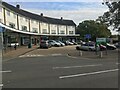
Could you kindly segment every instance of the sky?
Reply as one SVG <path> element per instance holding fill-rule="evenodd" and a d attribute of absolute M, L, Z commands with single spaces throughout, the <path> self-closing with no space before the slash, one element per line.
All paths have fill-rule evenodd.
<path fill-rule="evenodd" d="M 61 19 L 59 18 L 63 17 L 63 19 L 68 19 L 73 20 L 76 24 L 77 25 L 83 21 L 86 20 L 94 20 L 98 18 L 98 16 L 100 16 L 104 14 L 104 12 L 108 11 L 108 7 L 106 5 L 102 5 L 102 2 L 105 0 L 13 0 L 15 1 L 11 0 L 2 0 L 5 1 L 13 5 L 20 4 L 20 8 L 21 8 L 28 11 L 38 14 L 43 13 L 44 16 L 46 16 Z"/>

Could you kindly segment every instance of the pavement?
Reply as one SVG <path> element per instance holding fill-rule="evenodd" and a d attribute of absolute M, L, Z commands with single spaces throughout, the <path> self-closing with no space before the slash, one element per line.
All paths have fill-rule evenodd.
<path fill-rule="evenodd" d="M 11 49 L 13 50 L 7 51 L 8 52 L 3 51 L 3 57 L 2 57 L 4 62 L 5 61 L 6 61 L 17 57 L 24 54 L 34 50 L 38 48 L 39 47 L 35 45 L 33 46 L 31 47 L 33 48 L 28 48 L 27 46 L 23 46 L 16 49 L 17 50 Z"/>
<path fill-rule="evenodd" d="M 102 51 L 96 52 L 98 53 L 91 51 L 80 51 L 70 52 L 68 55 L 75 58 L 79 58 L 92 59 L 98 59 L 102 60 L 100 59 L 111 60 L 118 60 L 119 56 L 118 58 L 119 54 L 118 56 L 119 52 L 119 51 L 117 48 L 116 50 L 112 50 Z"/>

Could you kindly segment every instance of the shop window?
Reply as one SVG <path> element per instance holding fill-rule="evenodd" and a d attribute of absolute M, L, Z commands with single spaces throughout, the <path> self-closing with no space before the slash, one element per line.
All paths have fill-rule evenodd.
<path fill-rule="evenodd" d="M 13 23 L 9 23 L 9 25 L 11 28 L 15 28 L 15 24 Z"/>
<path fill-rule="evenodd" d="M 22 26 L 22 31 L 27 31 L 27 26 Z"/>

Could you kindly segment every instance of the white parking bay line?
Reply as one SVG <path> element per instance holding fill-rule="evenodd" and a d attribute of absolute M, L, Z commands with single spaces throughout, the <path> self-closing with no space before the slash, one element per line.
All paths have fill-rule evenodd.
<path fill-rule="evenodd" d="M 62 69 L 73 68 L 77 68 L 88 67 L 101 66 L 103 64 L 97 64 L 95 65 L 88 65 L 76 66 L 72 66 L 60 67 L 53 67 L 53 69 Z"/>
<path fill-rule="evenodd" d="M 59 53 L 57 54 L 52 54 L 49 56 L 59 56 L 63 55 Z"/>
<path fill-rule="evenodd" d="M 114 69 L 110 70 L 100 71 L 95 72 L 87 73 L 78 74 L 74 75 L 60 76 L 59 78 L 61 79 L 70 78 L 83 76 L 93 75 L 98 74 L 111 72 L 118 71 L 120 69 Z"/>
<path fill-rule="evenodd" d="M 7 71 L 0 71 L 0 73 L 9 73 L 13 71 L 9 70 Z"/>

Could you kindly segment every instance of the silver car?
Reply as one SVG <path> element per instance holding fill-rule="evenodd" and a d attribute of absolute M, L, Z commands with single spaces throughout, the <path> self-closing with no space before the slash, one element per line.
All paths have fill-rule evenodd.
<path fill-rule="evenodd" d="M 49 43 L 51 43 L 51 45 L 57 47 L 61 46 L 62 45 L 54 40 L 49 40 Z"/>

